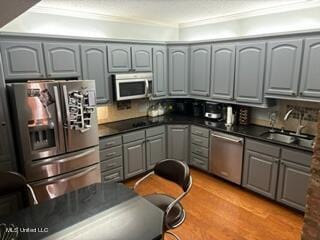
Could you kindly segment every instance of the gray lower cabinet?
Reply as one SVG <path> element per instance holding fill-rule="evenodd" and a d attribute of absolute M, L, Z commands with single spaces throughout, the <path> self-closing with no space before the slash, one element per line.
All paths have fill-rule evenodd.
<path fill-rule="evenodd" d="M 168 125 L 167 127 L 168 157 L 170 159 L 175 159 L 183 161 L 188 162 L 189 154 L 189 126 L 187 125 Z"/>
<path fill-rule="evenodd" d="M 167 51 L 167 47 L 163 46 L 157 46 L 153 48 L 153 82 L 152 80 L 153 88 L 153 93 L 154 97 L 162 97 L 166 96 L 168 92 L 168 88 L 167 84 L 168 80 L 168 66 Z"/>
<path fill-rule="evenodd" d="M 123 167 L 123 153 L 122 138 L 119 134 L 119 136 L 117 136 L 102 138 L 99 140 L 100 158 L 101 180 L 103 182 L 118 182 L 123 180 L 124 178 Z"/>
<path fill-rule="evenodd" d="M 263 91 L 265 63 L 265 42 L 261 42 L 259 43 L 244 43 L 237 45 L 236 52 L 236 60 L 235 83 L 235 99 L 237 102 L 254 103 L 263 103 Z"/>
<path fill-rule="evenodd" d="M 211 45 L 192 45 L 191 48 L 190 77 L 190 94 L 193 95 L 200 96 L 209 97 L 210 93 L 210 77 L 211 55 Z"/>
<path fill-rule="evenodd" d="M 172 47 L 169 47 L 169 95 L 174 96 L 187 96 L 189 92 L 189 47 L 187 46 L 176 46 Z"/>
<path fill-rule="evenodd" d="M 308 98 L 320 98 L 320 82 L 319 78 L 320 74 L 320 69 L 319 65 L 320 59 L 320 37 L 315 38 L 307 38 L 305 41 L 303 61 L 302 69 L 302 73 L 299 92 L 301 97 Z"/>
<path fill-rule="evenodd" d="M 50 78 L 77 78 L 81 77 L 81 73 L 80 54 L 79 44 L 74 43 L 52 42 L 45 42 L 44 45 L 44 50 L 45 60 L 47 72 L 47 76 Z"/>
<path fill-rule="evenodd" d="M 270 198 L 275 199 L 277 179 L 278 169 L 278 165 L 279 159 L 263 154 L 246 149 L 244 158 L 243 177 L 242 184 L 244 187 Z"/>
<path fill-rule="evenodd" d="M 124 144 L 123 146 L 124 158 L 124 175 L 125 179 L 135 176 L 141 173 L 145 172 L 146 168 L 145 149 L 145 139 L 141 139 L 143 140 L 140 140 Z"/>
<path fill-rule="evenodd" d="M 235 57 L 235 44 L 214 44 L 212 47 L 211 73 L 211 98 L 216 99 L 229 100 L 233 100 L 234 84 Z"/>
<path fill-rule="evenodd" d="M 110 95 L 111 91 L 111 80 L 108 73 L 107 68 L 107 53 L 105 44 L 81 44 L 81 53 L 82 67 L 83 79 L 88 79 L 95 80 L 96 86 L 96 97 L 97 103 L 108 103 L 111 99 Z"/>
<path fill-rule="evenodd" d="M 118 168 L 117 168 L 101 172 L 101 176 L 102 180 L 103 183 L 112 182 L 119 182 L 123 180 L 124 178 L 123 173 L 123 169 L 124 168 L 120 167 Z"/>
<path fill-rule="evenodd" d="M 148 137 L 146 140 L 146 151 L 147 169 L 149 170 L 153 168 L 157 162 L 162 161 L 160 160 L 166 159 L 166 138 L 165 134 L 161 134 L 156 136 Z"/>
<path fill-rule="evenodd" d="M 139 72 L 143 72 L 152 71 L 152 47 L 150 46 L 138 45 L 134 45 L 131 47 L 132 59 L 132 69 L 135 71 Z"/>
<path fill-rule="evenodd" d="M 203 170 L 208 171 L 209 169 L 209 129 L 191 125 L 190 142 L 190 159 L 189 163 L 190 165 Z"/>
<path fill-rule="evenodd" d="M 277 201 L 278 201 L 292 207 L 303 211 L 305 210 L 306 196 L 311 173 L 310 168 L 312 156 L 312 153 L 286 148 L 283 148 L 282 153 L 280 165 L 278 185 L 277 196 Z"/>
<path fill-rule="evenodd" d="M 1 41 L 0 43 L 3 60 L 4 72 L 6 80 L 21 79 L 38 79 L 45 78 L 45 70 L 43 52 L 42 46 L 41 42 L 31 42 L 5 41 Z"/>
<path fill-rule="evenodd" d="M 312 153 L 267 143 L 250 139 L 246 139 L 242 182 L 242 186 L 267 197 L 299 210 L 304 211 L 305 207 L 307 190 L 310 176 L 310 166 L 312 157 Z"/>
<path fill-rule="evenodd" d="M 278 188 L 277 201 L 281 202 L 287 205 L 303 211 L 305 210 L 305 207 L 307 191 L 310 175 L 310 169 L 311 168 L 296 164 L 286 161 L 281 161 L 280 166 Z"/>
<path fill-rule="evenodd" d="M 298 85 L 300 73 L 300 68 L 302 56 L 302 51 L 303 39 L 290 39 L 288 40 L 280 40 L 272 41 L 268 42 L 267 55 L 266 75 L 265 86 L 265 92 L 266 96 L 282 96 L 293 97 L 297 96 L 298 89 Z"/>

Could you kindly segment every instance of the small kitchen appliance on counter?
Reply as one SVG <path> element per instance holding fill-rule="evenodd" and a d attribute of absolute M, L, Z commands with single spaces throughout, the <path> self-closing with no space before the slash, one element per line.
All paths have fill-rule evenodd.
<path fill-rule="evenodd" d="M 222 116 L 222 107 L 220 103 L 208 102 L 206 102 L 205 105 L 205 111 L 204 115 L 205 117 L 216 121 L 221 120 Z"/>

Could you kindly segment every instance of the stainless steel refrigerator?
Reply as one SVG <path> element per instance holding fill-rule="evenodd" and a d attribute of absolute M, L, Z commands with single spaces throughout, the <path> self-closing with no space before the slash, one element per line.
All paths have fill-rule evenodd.
<path fill-rule="evenodd" d="M 26 83 L 15 83 L 8 86 L 10 95 L 12 115 L 14 119 L 14 129 L 16 133 L 16 143 L 19 150 L 20 162 L 20 169 L 33 188 L 40 202 L 59 196 L 67 192 L 101 181 L 100 173 L 98 128 L 97 124 L 95 86 L 95 82 L 91 80 L 74 80 L 72 81 L 30 81 Z"/>

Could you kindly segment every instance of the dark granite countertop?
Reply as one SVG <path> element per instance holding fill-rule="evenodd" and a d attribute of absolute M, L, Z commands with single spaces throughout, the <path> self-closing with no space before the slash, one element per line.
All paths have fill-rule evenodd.
<path fill-rule="evenodd" d="M 103 184 L 95 184 L 66 194 L 56 198 L 22 210 L 14 214 L 7 217 L 0 218 L 0 224 L 6 224 L 7 227 L 12 224 L 19 228 L 19 239 L 26 239 L 30 240 L 43 239 L 87 239 L 140 240 L 161 239 L 162 230 L 163 212 L 122 184 L 116 183 L 107 183 Z M 36 232 L 22 233 L 23 229 L 35 229 Z"/>
<path fill-rule="evenodd" d="M 223 122 L 213 122 L 205 118 L 200 117 L 196 117 L 185 115 L 170 115 L 172 114 L 158 117 L 142 117 L 136 118 L 115 122 L 103 124 L 99 125 L 99 138 L 106 137 L 121 134 L 128 132 L 147 128 L 159 125 L 168 124 L 191 124 L 196 125 L 223 132 L 239 136 L 247 137 L 251 138 L 294 148 L 311 152 L 313 148 L 304 147 L 299 145 L 295 143 L 288 144 L 281 142 L 269 139 L 262 135 L 270 130 L 270 128 L 262 126 L 254 125 L 243 126 L 241 125 L 235 125 L 229 128 L 227 128 Z M 135 124 L 142 121 L 145 125 L 136 126 Z"/>

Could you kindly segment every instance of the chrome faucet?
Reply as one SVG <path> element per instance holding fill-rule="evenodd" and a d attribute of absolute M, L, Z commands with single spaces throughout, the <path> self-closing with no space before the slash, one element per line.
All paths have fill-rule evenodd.
<path fill-rule="evenodd" d="M 299 112 L 299 119 L 298 126 L 296 131 L 296 135 L 301 135 L 301 132 L 303 128 L 305 128 L 304 124 L 303 126 L 302 123 L 302 119 L 303 121 L 304 114 L 303 112 Z"/>
<path fill-rule="evenodd" d="M 285 113 L 284 121 L 287 121 L 289 117 L 294 110 L 292 107 L 291 110 L 290 108 L 286 114 Z"/>
<path fill-rule="evenodd" d="M 295 135 L 301 135 L 301 133 L 302 129 L 306 126 L 302 125 L 302 121 L 304 116 L 304 113 L 300 111 L 299 114 L 299 120 Z M 291 110 L 290 108 L 286 114 L 285 113 L 284 121 L 287 121 L 291 114 L 292 114 L 294 110 L 292 107 Z"/>

